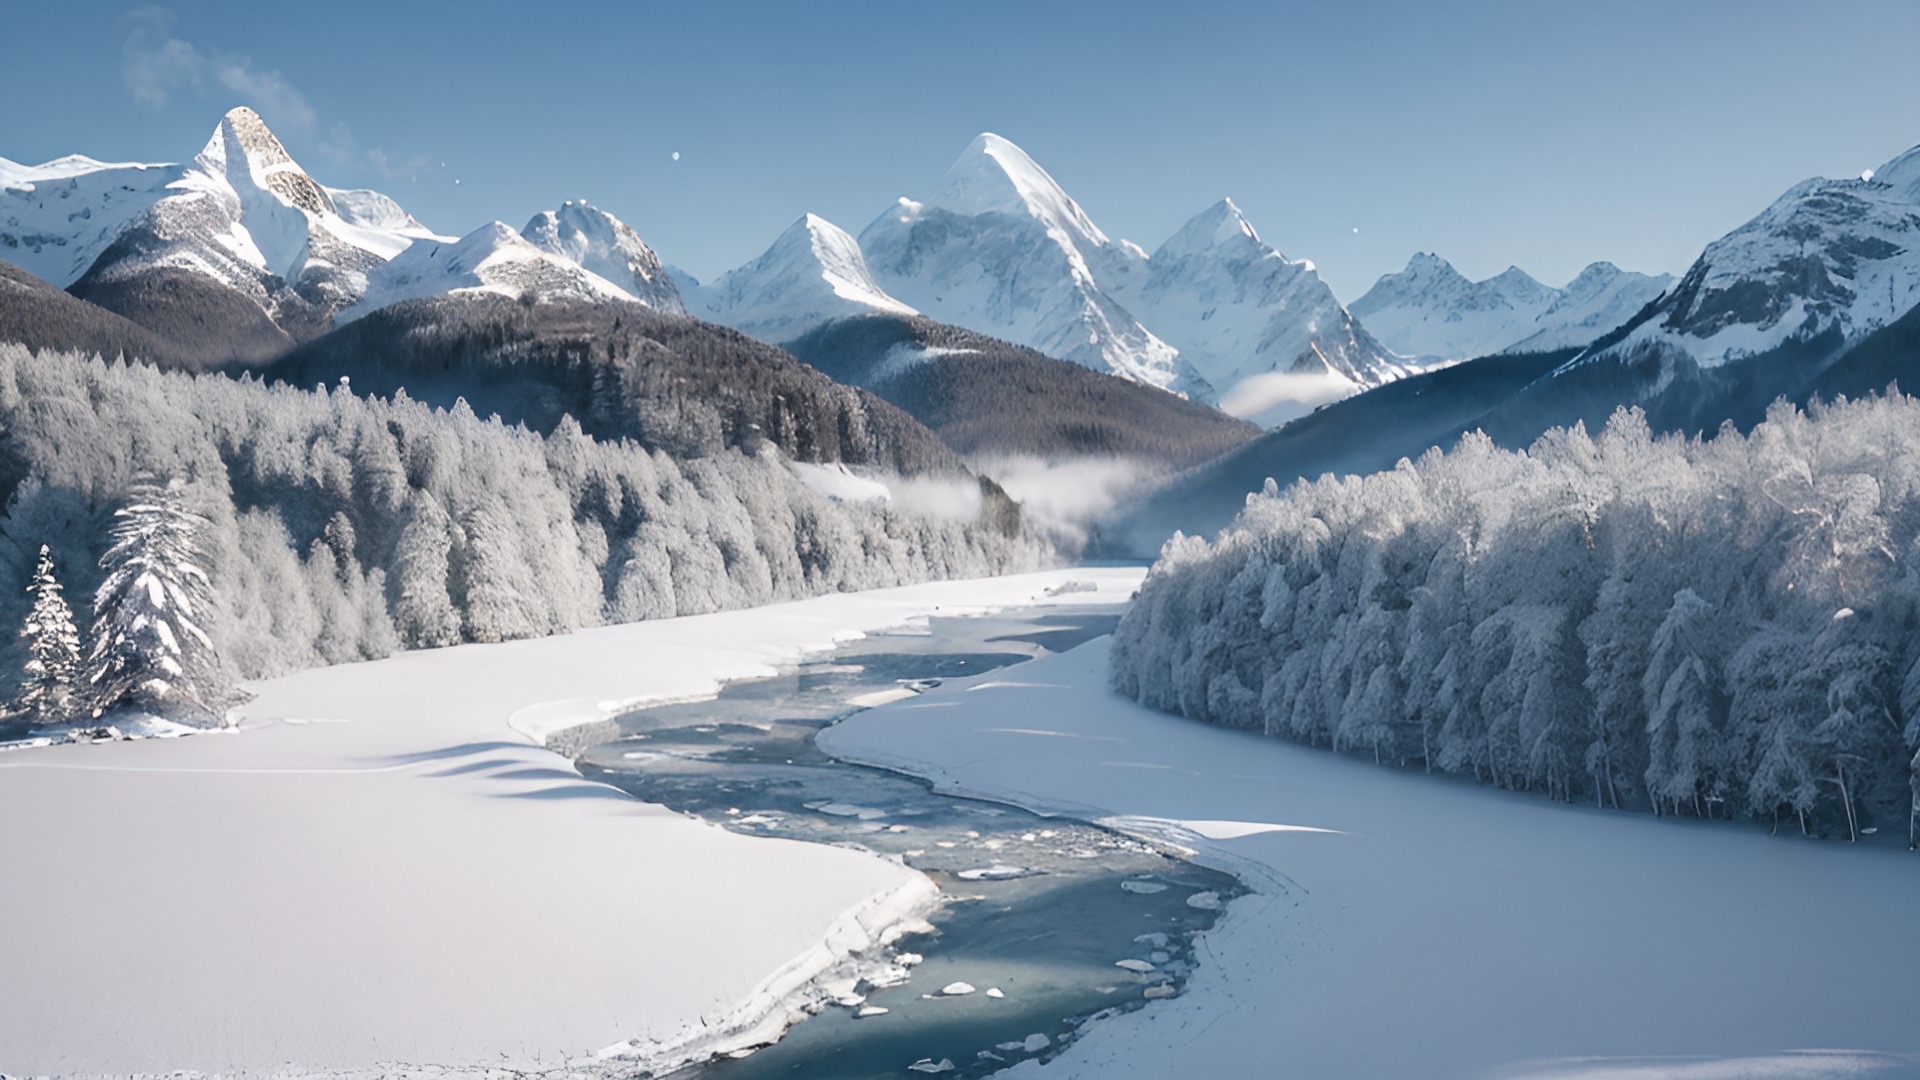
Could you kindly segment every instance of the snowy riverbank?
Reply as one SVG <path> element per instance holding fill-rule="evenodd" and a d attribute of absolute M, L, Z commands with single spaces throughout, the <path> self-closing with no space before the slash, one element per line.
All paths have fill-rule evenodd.
<path fill-rule="evenodd" d="M 1920 1047 L 1913 1020 L 1913 972 L 1920 963 L 1920 858 L 1900 849 L 1770 837 L 1754 826 L 1665 820 L 1571 806 L 1365 762 L 1149 711 L 1106 691 L 1107 639 L 1081 648 L 860 714 L 821 734 L 820 745 L 838 756 L 924 775 L 941 787 L 1183 839 L 1219 865 L 1240 864 L 1257 893 L 1235 902 L 1202 951 L 1204 959 L 1185 995 L 1099 1025 L 1050 1065 L 1021 1064 L 1009 1077 L 1160 1078 L 1185 1075 L 1447 1080 L 1483 1076 L 1607 1080 L 1920 1076 L 1911 1054 Z M 1801 1047 L 1848 1048 L 1839 1054 L 1783 1054 Z"/>
<path fill-rule="evenodd" d="M 623 1045 L 645 1059 L 761 1040 L 785 1022 L 790 994 L 930 901 L 926 879 L 899 865 L 846 849 L 737 836 L 591 783 L 536 741 L 639 701 L 710 694 L 721 680 L 771 673 L 803 652 L 928 615 L 1044 602 L 1067 582 L 1099 582 L 1100 594 L 1066 593 L 1061 600 L 1125 599 L 1142 570 L 1070 570 L 832 596 L 757 609 L 609 627 L 544 639 L 408 653 L 371 663 L 312 670 L 255 684 L 241 731 L 179 739 L 18 750 L 0 756 L 0 972 L 0 1072 L 39 1074 L 158 1072 L 177 1068 L 247 1074 L 397 1066 L 551 1068 Z"/>

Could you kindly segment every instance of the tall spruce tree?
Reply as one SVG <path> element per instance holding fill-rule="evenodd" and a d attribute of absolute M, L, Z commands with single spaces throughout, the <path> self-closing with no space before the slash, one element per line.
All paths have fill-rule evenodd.
<path fill-rule="evenodd" d="M 95 718 L 119 710 L 135 710 L 201 728 L 221 725 L 224 711 L 237 698 L 208 632 L 215 610 L 211 581 L 202 567 L 197 539 L 207 520 L 185 508 L 179 482 L 163 486 L 146 477 L 135 483 L 128 504 L 116 511 L 110 547 L 100 561 L 106 577 L 95 596 L 92 652 L 87 667 L 87 684 Z"/>
<path fill-rule="evenodd" d="M 77 716 L 84 707 L 79 689 L 82 657 L 80 636 L 54 570 L 50 547 L 41 545 L 38 566 L 26 590 L 34 597 L 33 605 L 19 634 L 28 644 L 28 654 L 20 687 L 9 712 L 34 724 L 57 723 Z"/>

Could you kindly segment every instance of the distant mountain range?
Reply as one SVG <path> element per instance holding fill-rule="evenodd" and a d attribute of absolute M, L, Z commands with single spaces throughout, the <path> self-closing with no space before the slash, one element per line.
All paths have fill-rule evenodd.
<path fill-rule="evenodd" d="M 1775 402 L 1866 395 L 1895 384 L 1920 388 L 1920 147 L 1857 179 L 1811 179 L 1793 187 L 1756 217 L 1707 247 L 1682 278 L 1596 338 L 1555 350 L 1567 337 L 1519 335 L 1501 351 L 1343 400 L 1247 444 L 1178 479 L 1110 525 L 1103 539 L 1109 553 L 1150 554 L 1173 529 L 1205 533 L 1228 522 L 1247 493 L 1269 477 L 1281 484 L 1326 473 L 1371 472 L 1479 429 L 1506 446 L 1525 447 L 1551 427 L 1581 423 L 1597 429 L 1620 407 L 1639 408 L 1654 431 L 1710 435 L 1726 423 L 1749 429 Z M 1452 296 L 1460 312 L 1520 312 L 1519 298 L 1548 312 L 1576 288 L 1546 302 L 1512 271 L 1476 286 L 1428 255 L 1368 294 L 1379 306 L 1373 314 L 1417 311 L 1419 297 Z M 1494 316 L 1475 329 L 1483 348 L 1517 332 L 1510 315 L 1505 329 L 1493 335 Z M 1445 320 L 1407 321 L 1409 332 L 1448 325 Z M 1622 275 L 1601 270 L 1598 282 L 1620 284 Z M 1625 311 L 1626 300 L 1597 310 Z"/>
<path fill-rule="evenodd" d="M 493 221 L 457 239 L 430 231 L 384 194 L 328 188 L 308 175 L 250 109 L 229 112 L 188 165 L 108 164 L 74 156 L 31 168 L 0 160 L 0 260 L 0 328 L 0 340 L 135 358 L 178 369 L 251 369 L 298 386 L 343 380 L 362 393 L 399 393 L 449 408 L 457 402 L 550 432 L 569 414 L 589 435 L 630 439 L 680 458 L 769 445 L 798 460 L 919 474 L 966 471 L 961 458 L 1004 433 L 1008 452 L 1037 455 L 1101 454 L 1167 467 L 1187 465 L 1254 436 L 1258 429 L 1167 392 L 1060 361 L 1002 340 L 929 321 L 875 284 L 856 240 L 817 217 L 805 216 L 760 259 L 706 287 L 675 277 L 633 228 L 594 206 L 571 200 L 516 229 Z M 937 361 L 906 380 L 865 353 L 817 357 L 841 382 L 773 347 L 852 317 L 902 319 L 901 340 L 967 340 L 965 349 L 929 344 L 927 355 L 964 355 L 981 361 L 963 372 Z M 879 343 L 872 333 L 833 339 Z"/>
<path fill-rule="evenodd" d="M 1275 375 L 1308 378 L 1318 401 L 1381 384 L 1420 368 L 1373 339 L 1341 305 L 1308 260 L 1291 260 L 1266 243 L 1231 200 L 1222 200 L 1195 217 L 1151 255 L 1133 242 L 1110 239 L 1048 173 L 1010 140 L 984 133 L 965 149 L 923 201 L 903 197 L 866 227 L 857 239 L 818 216 L 807 215 L 758 259 L 688 293 L 692 313 L 783 344 L 831 320 L 866 314 L 894 317 L 920 314 L 1132 380 L 1272 421 L 1303 410 L 1273 414 L 1272 403 L 1286 400 L 1286 387 L 1256 386 Z"/>
<path fill-rule="evenodd" d="M 1653 276 L 1623 271 L 1606 261 L 1590 264 L 1562 290 L 1546 286 L 1515 266 L 1485 281 L 1472 282 L 1436 254 L 1420 253 L 1412 257 L 1404 271 L 1384 276 L 1350 308 L 1378 338 L 1397 352 L 1435 362 L 1452 362 L 1502 352 L 1541 352 L 1585 345 L 1626 321 L 1672 286 L 1672 275 Z"/>
<path fill-rule="evenodd" d="M 1196 467 L 1154 499 L 1137 498 L 1104 534 L 1116 551 L 1149 552 L 1170 529 L 1218 525 L 1261 479 L 1383 467 L 1476 428 L 1518 446 L 1555 424 L 1602 424 L 1619 405 L 1639 406 L 1657 429 L 1701 432 L 1754 422 L 1772 402 L 1920 383 L 1912 369 L 1920 306 L 1920 150 L 1857 179 L 1806 181 L 1706 250 L 1679 280 L 1593 263 L 1561 289 L 1514 270 L 1474 283 L 1436 255 L 1421 254 L 1344 308 L 1312 266 L 1268 245 L 1231 199 L 1209 206 L 1153 251 L 1107 236 L 1046 171 L 1006 138 L 980 135 L 922 199 L 899 199 L 856 236 L 813 214 L 803 215 L 758 258 L 704 285 L 671 269 L 630 226 L 585 202 L 567 201 L 516 229 L 495 221 L 458 238 L 435 233 L 379 192 L 329 188 L 309 176 L 251 110 L 234 109 L 186 165 L 107 163 L 74 156 L 31 167 L 0 161 L 1 340 L 132 357 L 175 368 L 253 369 L 296 383 L 347 376 L 355 389 L 476 405 L 545 430 L 569 414 L 588 431 L 684 455 L 771 444 L 794 457 L 843 465 L 947 472 L 1006 457 L 1121 458 L 1150 464 L 1149 473 Z M 1215 408 L 1279 428 L 1265 435 Z"/>

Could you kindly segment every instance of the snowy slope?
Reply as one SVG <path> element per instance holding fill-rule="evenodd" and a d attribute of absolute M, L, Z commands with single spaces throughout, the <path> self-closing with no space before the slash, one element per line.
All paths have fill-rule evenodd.
<path fill-rule="evenodd" d="M 0 157 L 0 257 L 62 288 L 77 280 L 129 222 L 167 195 L 167 188 L 183 177 L 186 167 L 167 164 L 105 163 L 74 154 L 37 166 L 23 166 Z"/>
<path fill-rule="evenodd" d="M 774 344 L 786 343 L 827 322 L 860 315 L 913 316 L 917 311 L 891 296 L 874 281 L 856 240 L 849 234 L 817 215 L 806 214 L 789 228 L 757 259 L 687 293 L 688 312 L 700 318 L 730 326 Z"/>
<path fill-rule="evenodd" d="M 1410 365 L 1378 342 L 1350 316 L 1307 260 L 1291 260 L 1264 241 L 1231 199 L 1223 199 L 1185 224 L 1146 261 L 1144 275 L 1134 271 L 1117 278 L 1108 288 L 1200 373 L 1229 411 L 1248 396 L 1248 380 L 1270 375 L 1307 376 L 1344 384 L 1348 393 L 1406 375 Z"/>
<path fill-rule="evenodd" d="M 1564 290 L 1546 286 L 1515 267 L 1484 281 L 1472 282 L 1436 254 L 1418 253 L 1401 273 L 1385 275 L 1349 309 L 1381 340 L 1400 353 L 1455 361 L 1510 350 L 1542 351 L 1583 345 L 1624 323 L 1672 283 L 1671 275 L 1652 276 L 1627 272 L 1603 261 L 1589 265 Z"/>
<path fill-rule="evenodd" d="M 1706 368 L 1831 334 L 1834 352 L 1891 323 L 1920 303 L 1920 146 L 1858 179 L 1810 179 L 1792 188 L 1758 216 L 1709 246 L 1652 315 L 1604 354 L 1623 355 L 1648 349 L 1681 353 Z"/>
<path fill-rule="evenodd" d="M 1144 254 L 1136 247 L 1111 241 L 1040 166 L 1011 142 L 991 133 L 979 136 L 964 151 L 924 202 L 904 198 L 865 228 L 858 241 L 876 282 L 890 295 L 939 320 L 989 334 L 1094 368 L 1165 388 L 1204 394 L 1209 389 L 1195 371 L 1101 286 L 1103 281 L 1143 272 Z"/>
<path fill-rule="evenodd" d="M 538 248 L 504 223 L 495 221 L 454 242 L 427 241 L 416 244 L 368 274 L 361 299 L 338 313 L 336 321 L 342 325 L 380 308 L 408 299 L 454 293 L 487 292 L 513 297 L 531 296 L 540 301 L 571 299 L 636 301 L 634 295 L 566 258 Z"/>
<path fill-rule="evenodd" d="M 656 309 L 677 313 L 684 312 L 682 297 L 657 255 L 630 226 L 608 213 L 581 201 L 564 201 L 560 210 L 543 212 L 535 216 L 522 231 L 522 236 L 537 248 L 566 259 L 621 287 L 638 301 Z"/>

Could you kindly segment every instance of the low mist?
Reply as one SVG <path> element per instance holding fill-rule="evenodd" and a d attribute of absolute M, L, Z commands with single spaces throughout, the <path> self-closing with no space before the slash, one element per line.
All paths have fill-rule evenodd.
<path fill-rule="evenodd" d="M 1306 415 L 1321 406 L 1350 396 L 1362 388 L 1351 380 L 1331 372 L 1308 374 L 1276 372 L 1249 377 L 1235 384 L 1221 399 L 1219 408 L 1230 415 L 1253 422 L 1270 429 Z"/>
<path fill-rule="evenodd" d="M 1176 471 L 1164 463 L 1128 458 L 1043 458 L 1031 456 L 976 456 L 972 466 L 999 483 L 1020 504 L 1030 526 L 1044 533 L 1065 554 L 1081 554 L 1087 546 L 1092 529 L 1125 503 L 1144 496 L 1171 477 Z"/>

